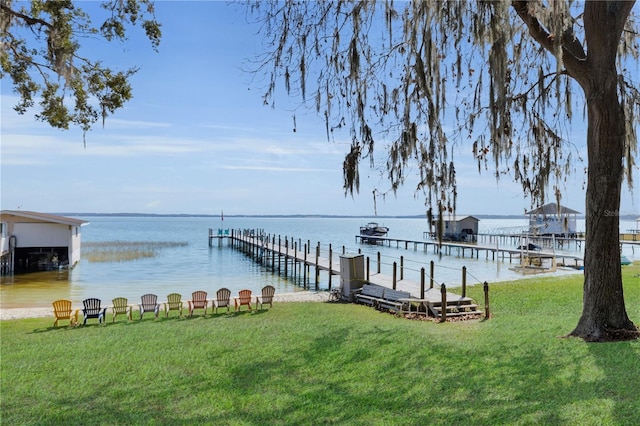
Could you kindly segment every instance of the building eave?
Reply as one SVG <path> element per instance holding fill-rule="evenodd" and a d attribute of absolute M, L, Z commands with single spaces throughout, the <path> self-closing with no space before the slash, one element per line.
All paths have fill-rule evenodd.
<path fill-rule="evenodd" d="M 61 224 L 73 226 L 81 226 L 89 223 L 89 221 L 50 214 L 30 211 L 14 210 L 2 210 L 0 213 L 0 217 L 10 216 L 15 217 L 41 221 L 44 222 Z"/>

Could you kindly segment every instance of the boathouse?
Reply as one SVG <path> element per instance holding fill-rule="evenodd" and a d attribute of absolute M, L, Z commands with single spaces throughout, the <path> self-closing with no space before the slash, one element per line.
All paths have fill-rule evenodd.
<path fill-rule="evenodd" d="M 529 234 L 548 236 L 554 236 L 575 237 L 577 233 L 576 218 L 579 212 L 555 203 L 549 203 L 525 213 L 529 216 Z"/>
<path fill-rule="evenodd" d="M 1 274 L 20 273 L 69 268 L 74 266 L 80 260 L 81 232 L 80 227 L 88 222 L 78 219 L 29 211 L 13 210 L 1 210 L 0 215 L 0 270 Z"/>
<path fill-rule="evenodd" d="M 443 240 L 448 241 L 452 241 L 477 242 L 477 239 L 479 220 L 473 216 L 466 215 L 468 216 L 451 216 L 443 218 Z M 434 227 L 437 227 L 437 220 L 433 220 Z M 437 234 L 432 233 L 434 238 Z"/>

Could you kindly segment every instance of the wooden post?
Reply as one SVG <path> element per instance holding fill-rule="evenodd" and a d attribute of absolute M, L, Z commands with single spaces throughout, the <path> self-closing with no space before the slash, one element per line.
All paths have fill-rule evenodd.
<path fill-rule="evenodd" d="M 255 251 L 257 260 L 258 258 L 258 262 L 259 264 L 260 256 L 260 239 L 258 235 L 256 233 L 256 236 L 254 237 Z"/>
<path fill-rule="evenodd" d="M 297 242 L 293 242 L 294 248 L 293 267 L 293 276 L 294 280 L 297 280 L 297 270 L 298 262 L 297 255 L 298 247 Z"/>
<path fill-rule="evenodd" d="M 462 269 L 462 297 L 466 297 L 466 286 L 467 270 L 466 266 L 463 266 Z"/>
<path fill-rule="evenodd" d="M 275 269 L 275 253 L 274 255 L 275 249 L 275 235 L 273 236 L 269 236 L 268 245 L 270 251 L 271 263 L 272 273 Z"/>
<path fill-rule="evenodd" d="M 319 287 L 319 276 L 320 272 L 319 265 L 320 245 L 320 242 L 318 242 L 316 249 L 316 259 L 315 287 L 317 291 Z"/>
<path fill-rule="evenodd" d="M 392 286 L 393 290 L 396 290 L 396 283 L 397 267 L 397 263 L 395 262 L 393 262 L 393 269 Z"/>
<path fill-rule="evenodd" d="M 304 257 L 303 276 L 303 287 L 306 288 L 307 280 L 308 280 L 307 273 L 308 269 L 307 262 L 307 253 L 308 247 L 309 246 L 305 245 L 304 250 Z"/>
<path fill-rule="evenodd" d="M 328 290 L 330 291 L 332 287 L 332 246 L 333 245 L 329 244 L 329 262 L 328 281 Z"/>
<path fill-rule="evenodd" d="M 276 272 L 275 271 L 275 236 L 274 234 L 271 245 L 271 249 L 272 261 L 271 260 L 272 271 Z"/>
<path fill-rule="evenodd" d="M 381 270 L 381 256 L 380 252 L 377 252 L 377 273 L 379 274 Z"/>
<path fill-rule="evenodd" d="M 402 256 L 400 256 L 400 280 L 403 280 L 404 278 L 404 273 L 403 275 L 404 269 L 404 257 Z"/>
<path fill-rule="evenodd" d="M 446 310 L 447 306 L 446 301 L 447 303 L 446 294 L 446 287 L 444 283 L 441 286 L 441 313 L 440 322 L 445 322 L 446 320 Z"/>
<path fill-rule="evenodd" d="M 279 234 L 278 239 L 278 273 L 280 273 L 281 267 L 281 237 Z"/>
<path fill-rule="evenodd" d="M 368 282 L 370 278 L 370 259 L 367 255 L 366 260 L 366 281 Z"/>
<path fill-rule="evenodd" d="M 425 269 L 423 266 L 421 269 L 420 289 L 420 298 L 423 299 L 424 299 L 425 293 Z"/>
<path fill-rule="evenodd" d="M 489 300 L 489 286 L 487 281 L 485 281 L 483 285 L 485 302 L 485 319 L 489 319 L 491 317 L 490 313 Z"/>
<path fill-rule="evenodd" d="M 434 288 L 434 261 L 432 261 L 434 260 L 430 261 L 430 288 Z"/>
<path fill-rule="evenodd" d="M 289 241 L 288 236 L 285 240 L 285 244 L 284 269 L 284 276 L 287 277 L 288 275 L 288 265 L 289 245 Z"/>

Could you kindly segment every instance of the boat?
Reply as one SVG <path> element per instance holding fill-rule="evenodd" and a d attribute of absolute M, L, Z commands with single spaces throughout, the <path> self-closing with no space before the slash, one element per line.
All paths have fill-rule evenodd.
<path fill-rule="evenodd" d="M 383 237 L 388 233 L 389 229 L 388 227 L 382 226 L 375 222 L 370 222 L 365 225 L 360 227 L 360 235 L 364 236 L 368 236 Z"/>
<path fill-rule="evenodd" d="M 527 244 L 529 245 L 522 245 L 518 246 L 518 250 L 539 251 L 541 250 L 541 247 L 532 243 Z"/>

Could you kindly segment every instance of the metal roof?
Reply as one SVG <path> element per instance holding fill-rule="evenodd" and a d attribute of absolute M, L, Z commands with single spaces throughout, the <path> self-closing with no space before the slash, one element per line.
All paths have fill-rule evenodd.
<path fill-rule="evenodd" d="M 580 212 L 574 210 L 560 205 L 559 212 L 558 209 L 558 204 L 554 203 L 549 203 L 542 206 L 532 210 L 525 214 L 531 215 L 535 214 L 550 215 L 563 214 L 561 215 L 570 214 L 580 214 Z"/>
<path fill-rule="evenodd" d="M 30 211 L 16 210 L 0 210 L 0 216 L 12 216 L 25 218 L 35 220 L 39 220 L 44 222 L 55 223 L 77 226 L 81 226 L 90 222 L 84 220 L 49 214 Z"/>
<path fill-rule="evenodd" d="M 443 215 L 442 217 L 444 222 L 459 222 L 465 219 L 469 218 L 476 221 L 480 221 L 481 220 L 471 215 L 455 215 L 457 216 L 449 215 Z M 432 221 L 437 223 L 437 217 L 434 217 Z"/>

